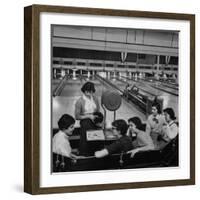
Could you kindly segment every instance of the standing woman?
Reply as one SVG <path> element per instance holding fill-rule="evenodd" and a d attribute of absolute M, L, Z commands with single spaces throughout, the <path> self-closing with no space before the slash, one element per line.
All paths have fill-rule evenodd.
<path fill-rule="evenodd" d="M 100 108 L 99 104 L 98 99 L 94 94 L 96 90 L 95 89 L 94 83 L 90 82 L 86 82 L 82 87 L 81 90 L 83 94 L 82 95 L 77 101 L 75 105 L 75 118 L 78 120 L 80 120 L 81 131 L 80 140 L 80 154 L 83 155 L 87 155 L 88 151 L 86 136 L 87 129 L 88 130 L 90 130 L 97 129 L 100 122 L 101 124 L 103 120 L 103 116 L 101 112 L 100 114 Z"/>

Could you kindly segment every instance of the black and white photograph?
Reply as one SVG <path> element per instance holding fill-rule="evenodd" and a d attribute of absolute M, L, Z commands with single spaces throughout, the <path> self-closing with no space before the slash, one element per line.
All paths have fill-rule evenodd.
<path fill-rule="evenodd" d="M 195 47 L 195 16 L 191 14 L 159 12 L 148 12 L 136 10 L 123 10 L 43 5 L 33 5 L 25 8 L 24 27 L 25 25 L 24 71 L 27 82 L 24 86 L 25 92 L 25 106 L 24 163 L 25 191 L 31 194 L 41 194 L 78 192 L 171 186 L 195 184 Z"/>
<path fill-rule="evenodd" d="M 179 61 L 179 30 L 164 30 L 104 27 L 51 24 L 51 84 L 51 164 L 51 173 L 110 170 L 127 170 L 134 169 L 179 167 Z"/>

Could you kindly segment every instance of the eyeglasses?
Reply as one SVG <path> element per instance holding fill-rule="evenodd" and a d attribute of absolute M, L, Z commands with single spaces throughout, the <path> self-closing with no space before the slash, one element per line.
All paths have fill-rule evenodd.
<path fill-rule="evenodd" d="M 112 130 L 116 130 L 117 128 L 116 127 L 112 127 Z"/>

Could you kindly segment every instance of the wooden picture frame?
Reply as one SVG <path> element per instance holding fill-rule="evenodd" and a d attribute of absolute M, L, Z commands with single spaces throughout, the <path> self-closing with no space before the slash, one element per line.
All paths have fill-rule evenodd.
<path fill-rule="evenodd" d="M 191 14 L 168 13 L 124 10 L 101 9 L 93 8 L 65 7 L 61 6 L 39 5 L 33 5 L 31 6 L 25 7 L 24 12 L 24 89 L 24 191 L 31 194 L 39 194 L 71 192 L 96 191 L 102 190 L 125 189 L 137 188 L 158 187 L 166 186 L 189 185 L 195 184 L 195 16 Z M 40 183 L 41 179 L 40 162 L 41 155 L 40 154 L 41 143 L 40 132 L 41 120 L 40 122 L 41 115 L 40 92 L 41 82 L 40 78 L 41 74 L 41 61 L 40 47 L 41 39 L 40 37 L 41 21 L 40 17 L 41 13 L 52 13 L 61 15 L 68 14 L 93 17 L 95 16 L 104 17 L 108 16 L 113 18 L 118 17 L 124 17 L 130 20 L 134 18 L 161 20 L 171 20 L 175 22 L 181 21 L 189 23 L 189 44 L 190 42 L 189 51 L 189 67 L 190 77 L 189 84 L 190 96 L 188 97 L 190 101 L 189 106 L 190 113 L 189 120 L 189 127 L 190 133 L 188 133 L 189 141 L 189 178 L 183 178 L 170 180 L 127 182 L 109 183 L 81 185 L 71 185 L 61 186 L 59 185 L 51 187 L 41 187 Z"/>

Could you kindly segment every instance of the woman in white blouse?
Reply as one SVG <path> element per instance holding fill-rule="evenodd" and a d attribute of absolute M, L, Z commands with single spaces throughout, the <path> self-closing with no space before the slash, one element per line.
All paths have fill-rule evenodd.
<path fill-rule="evenodd" d="M 176 121 L 175 121 L 176 119 L 174 111 L 172 108 L 167 108 L 163 110 L 166 122 L 168 123 L 164 125 L 163 126 L 162 131 L 161 136 L 162 134 L 162 139 L 166 141 L 167 142 L 168 142 L 173 139 L 178 135 L 178 126 Z"/>
<path fill-rule="evenodd" d="M 65 115 L 62 115 L 58 122 L 59 131 L 54 135 L 52 143 L 52 148 L 54 153 L 67 157 L 73 158 L 76 157 L 72 152 L 72 149 L 70 145 L 69 138 L 73 133 L 74 129 L 75 119 L 71 116 L 67 114 L 63 114 Z"/>
<path fill-rule="evenodd" d="M 100 108 L 99 104 L 98 99 L 94 94 L 96 90 L 95 91 L 94 83 L 90 82 L 86 82 L 82 87 L 81 90 L 83 94 L 82 95 L 77 101 L 75 105 L 75 118 L 78 120 L 80 120 L 81 131 L 80 144 L 80 148 L 79 150 L 81 155 L 87 155 L 88 153 L 88 149 L 87 145 L 86 134 L 87 130 L 92 130 L 97 129 L 99 122 L 100 124 L 103 120 L 103 116 L 100 112 Z"/>
<path fill-rule="evenodd" d="M 147 132 L 149 132 L 151 137 L 152 137 L 153 140 L 155 145 L 156 145 L 158 136 L 160 135 L 162 130 L 163 124 L 165 124 L 166 123 L 165 118 L 162 114 L 161 107 L 159 103 L 156 102 L 152 104 L 152 114 L 150 115 L 149 116 L 147 120 Z"/>

